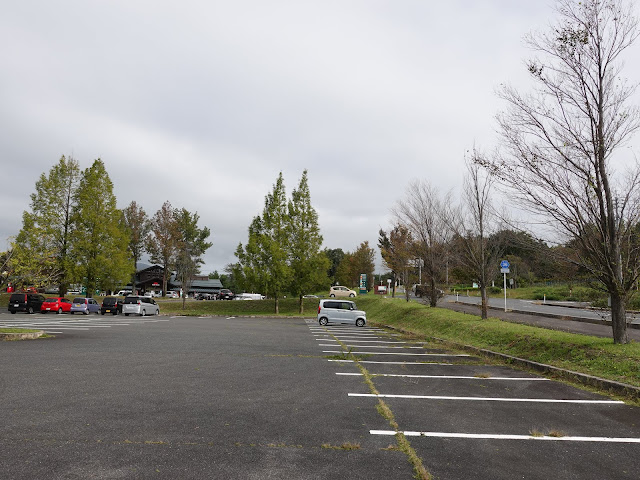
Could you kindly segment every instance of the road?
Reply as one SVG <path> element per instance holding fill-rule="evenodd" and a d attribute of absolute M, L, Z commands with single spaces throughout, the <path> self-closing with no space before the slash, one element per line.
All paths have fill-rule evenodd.
<path fill-rule="evenodd" d="M 490 478 L 495 479 L 635 479 L 640 468 L 640 408 L 504 366 L 490 365 L 468 354 L 442 350 L 438 345 L 410 341 L 386 330 L 334 325 L 320 327 L 314 320 L 210 317 L 82 317 L 0 314 L 0 323 L 21 321 L 45 324 L 46 330 L 61 332 L 48 339 L 0 343 L 0 470 L 4 479 L 96 479 L 209 479 L 321 479 L 343 477 L 358 479 L 411 479 L 414 475 L 406 454 L 398 450 L 394 429 L 378 410 L 383 400 L 425 467 L 439 480 Z M 363 372 L 371 376 L 373 388 L 363 381 Z"/>

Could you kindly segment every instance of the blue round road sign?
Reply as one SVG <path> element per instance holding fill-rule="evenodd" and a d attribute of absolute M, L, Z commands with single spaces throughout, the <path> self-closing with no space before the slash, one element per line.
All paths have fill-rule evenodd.
<path fill-rule="evenodd" d="M 500 264 L 501 268 L 509 268 L 510 265 L 508 261 L 506 260 L 502 260 Z"/>

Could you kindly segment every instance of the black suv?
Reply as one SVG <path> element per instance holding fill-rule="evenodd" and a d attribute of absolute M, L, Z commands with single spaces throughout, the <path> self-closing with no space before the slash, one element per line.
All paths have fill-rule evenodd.
<path fill-rule="evenodd" d="M 235 295 L 231 290 L 227 289 L 221 289 L 218 295 L 218 299 L 223 300 L 233 300 L 235 296 Z"/>
<path fill-rule="evenodd" d="M 122 305 L 124 301 L 124 298 L 112 297 L 105 297 L 102 302 L 100 310 L 101 314 L 110 313 L 114 315 L 122 313 Z"/>
<path fill-rule="evenodd" d="M 40 312 L 42 304 L 45 300 L 45 296 L 35 293 L 13 293 L 10 298 L 8 305 L 8 309 L 13 315 L 18 311 L 23 311 L 31 314 L 35 312 Z"/>

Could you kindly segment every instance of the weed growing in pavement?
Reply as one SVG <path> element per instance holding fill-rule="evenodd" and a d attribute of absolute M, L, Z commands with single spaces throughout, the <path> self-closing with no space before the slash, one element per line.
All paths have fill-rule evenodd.
<path fill-rule="evenodd" d="M 337 446 L 329 444 L 330 443 L 325 443 L 321 445 L 321 448 L 325 449 L 342 450 L 357 450 L 361 448 L 360 444 L 358 443 L 356 443 L 346 442 L 342 444 Z"/>
<path fill-rule="evenodd" d="M 378 397 L 378 403 L 376 407 L 379 414 L 388 421 L 390 426 L 396 433 L 395 435 L 398 449 L 406 455 L 408 460 L 413 467 L 416 480 L 433 480 L 432 476 L 426 469 L 422 463 L 422 461 L 410 444 L 406 437 L 403 433 L 398 431 L 399 427 L 391 410 L 381 397 L 373 382 L 373 378 L 365 367 L 358 361 L 361 359 L 351 354 L 351 349 L 348 350 L 350 359 L 353 360 L 363 376 L 364 382 L 368 385 L 370 392 Z M 334 339 L 341 345 L 344 351 L 346 345 L 334 336 Z"/>

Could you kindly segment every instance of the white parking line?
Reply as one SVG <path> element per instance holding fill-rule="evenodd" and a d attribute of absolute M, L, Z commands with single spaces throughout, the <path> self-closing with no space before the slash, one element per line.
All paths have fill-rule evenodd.
<path fill-rule="evenodd" d="M 471 355 L 465 354 L 446 354 L 424 353 L 409 353 L 387 352 L 353 352 L 351 353 L 361 355 L 361 354 L 376 355 L 391 355 L 416 356 L 434 356 L 457 357 L 468 357 Z M 330 353 L 343 354 L 348 352 L 340 351 L 324 351 L 321 353 Z"/>
<path fill-rule="evenodd" d="M 370 364 L 377 364 L 400 365 L 428 365 L 451 366 L 455 365 L 450 363 L 432 362 L 414 362 L 392 361 L 371 361 L 361 360 L 357 363 Z M 329 362 L 354 363 L 354 360 L 346 360 L 328 359 Z"/>
<path fill-rule="evenodd" d="M 458 379 L 481 380 L 492 380 L 515 381 L 549 381 L 549 379 L 542 377 L 487 377 L 465 376 L 434 375 L 423 375 L 401 374 L 383 374 L 369 373 L 373 377 L 393 377 L 416 378 L 443 379 Z M 362 373 L 352 373 L 336 372 L 336 375 L 347 376 L 362 376 Z"/>
<path fill-rule="evenodd" d="M 424 347 L 408 346 L 399 346 L 377 345 L 362 345 L 342 344 L 348 347 L 371 348 L 375 348 L 394 349 L 424 349 Z M 331 344 L 319 344 L 319 346 L 336 346 Z M 355 353 L 360 353 L 358 352 L 352 352 Z"/>
<path fill-rule="evenodd" d="M 622 443 L 640 443 L 640 438 L 622 437 L 593 437 L 571 436 L 543 436 L 521 435 L 493 434 L 472 434 L 439 432 L 405 431 L 398 432 L 383 430 L 370 430 L 370 435 L 383 435 L 394 436 L 398 433 L 402 433 L 406 436 L 428 437 L 449 438 L 476 439 L 518 440 L 566 441 L 585 442 Z"/>
<path fill-rule="evenodd" d="M 605 400 L 586 400 L 578 399 L 574 400 L 564 399 L 538 399 L 516 398 L 486 397 L 467 397 L 445 396 L 411 395 L 383 394 L 372 394 L 350 393 L 347 396 L 356 397 L 396 398 L 411 399 L 446 400 L 477 401 L 513 402 L 530 403 L 560 403 L 583 404 L 625 404 L 621 401 Z"/>

